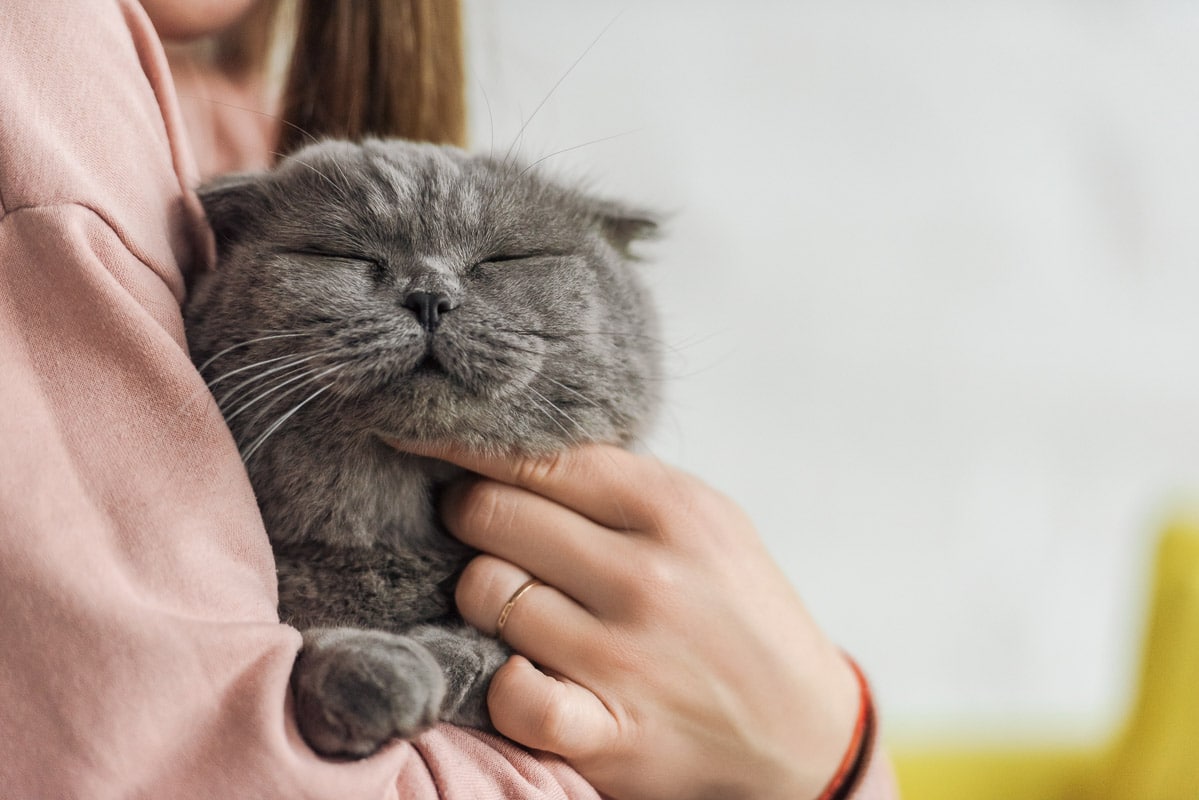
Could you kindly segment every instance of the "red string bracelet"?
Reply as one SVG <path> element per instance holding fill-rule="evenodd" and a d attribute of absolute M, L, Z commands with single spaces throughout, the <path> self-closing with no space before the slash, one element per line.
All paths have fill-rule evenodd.
<path fill-rule="evenodd" d="M 862 671 L 852 658 L 845 656 L 858 682 L 860 703 L 858 715 L 850 743 L 837 770 L 817 800 L 843 800 L 857 783 L 866 755 L 866 746 L 870 741 L 873 725 L 873 704 L 869 685 Z"/>

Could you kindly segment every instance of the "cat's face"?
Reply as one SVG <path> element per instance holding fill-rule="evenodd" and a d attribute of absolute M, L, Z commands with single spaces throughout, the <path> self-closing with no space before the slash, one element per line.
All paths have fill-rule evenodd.
<path fill-rule="evenodd" d="M 299 151 L 269 173 L 225 179 L 200 191 L 218 243 L 218 268 L 199 279 L 186 313 L 191 356 L 202 369 L 247 458 L 255 443 L 303 425 L 324 435 L 451 441 L 488 449 L 543 451 L 582 441 L 625 442 L 636 435 L 655 404 L 658 357 L 651 305 L 627 253 L 630 241 L 653 231 L 652 220 L 544 180 L 532 172 L 449 148 L 395 141 L 373 141 L 360 145 L 329 141 Z"/>

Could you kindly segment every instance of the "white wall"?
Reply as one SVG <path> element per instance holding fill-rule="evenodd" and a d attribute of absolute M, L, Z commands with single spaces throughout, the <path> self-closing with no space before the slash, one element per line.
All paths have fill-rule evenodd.
<path fill-rule="evenodd" d="M 653 247 L 649 271 L 664 310 L 671 374 L 669 408 L 652 447 L 741 500 L 819 618 L 871 671 L 893 731 L 1050 732 L 1103 737 L 1122 714 L 1135 665 L 1153 526 L 1199 482 L 1199 6 L 1184 3 L 1115 2 L 580 2 L 468 1 L 474 144 L 505 151 L 527 119 L 518 149 L 529 160 L 608 136 L 545 161 L 558 174 L 589 176 L 600 190 L 672 212 L 667 238 Z"/>

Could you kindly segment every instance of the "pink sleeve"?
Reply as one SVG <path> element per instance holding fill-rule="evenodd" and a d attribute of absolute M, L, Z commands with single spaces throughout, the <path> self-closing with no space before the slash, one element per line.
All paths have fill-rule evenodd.
<path fill-rule="evenodd" d="M 300 636 L 276 620 L 272 558 L 251 491 L 229 435 L 186 354 L 179 308 L 184 291 L 182 275 L 202 253 L 206 232 L 187 186 L 193 172 L 161 46 L 134 0 L 8 0 L 0 32 L 0 501 L 0 786 L 7 797 L 468 798 L 593 798 L 595 793 L 560 761 L 532 756 L 493 737 L 444 727 L 355 764 L 317 759 L 298 738 L 288 710 L 288 677 Z"/>

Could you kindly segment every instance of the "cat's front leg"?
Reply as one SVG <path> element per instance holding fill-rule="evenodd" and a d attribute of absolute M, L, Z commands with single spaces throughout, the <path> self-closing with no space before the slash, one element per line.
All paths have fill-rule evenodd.
<path fill-rule="evenodd" d="M 421 625 L 407 631 L 408 635 L 426 648 L 438 662 L 446 680 L 446 689 L 441 711 L 441 719 L 455 724 L 493 730 L 487 708 L 487 693 L 492 676 L 509 657 L 511 650 L 501 642 L 465 625 L 452 626 Z"/>
<path fill-rule="evenodd" d="M 292 679 L 297 723 L 304 739 L 317 752 L 326 756 L 358 758 L 370 755 L 392 738 L 410 738 L 438 721 L 448 687 L 441 664 L 427 648 L 410 637 L 380 631 L 345 628 L 316 628 L 305 631 L 303 648 L 293 668 Z"/>

